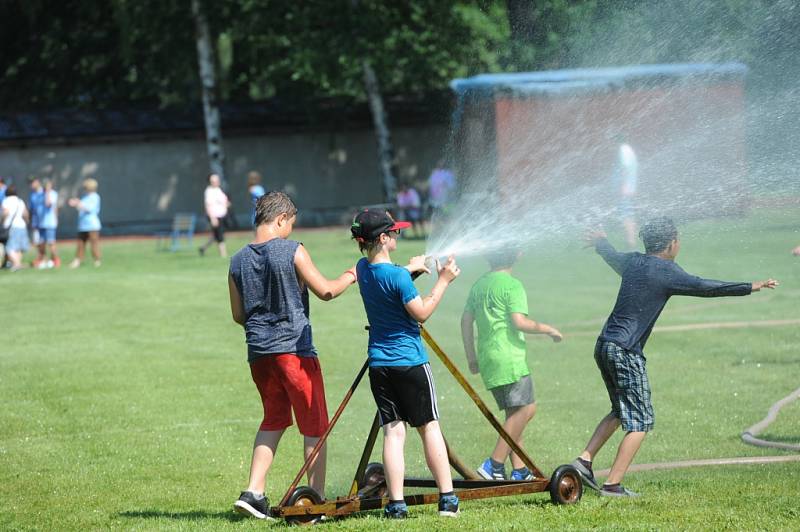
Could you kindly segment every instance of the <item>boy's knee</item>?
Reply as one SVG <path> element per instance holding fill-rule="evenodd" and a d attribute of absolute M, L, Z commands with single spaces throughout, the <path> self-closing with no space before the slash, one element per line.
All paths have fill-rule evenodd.
<path fill-rule="evenodd" d="M 424 434 L 433 431 L 439 431 L 439 425 L 438 420 L 432 420 L 420 426 L 416 427 L 417 431 L 421 434 Z"/>

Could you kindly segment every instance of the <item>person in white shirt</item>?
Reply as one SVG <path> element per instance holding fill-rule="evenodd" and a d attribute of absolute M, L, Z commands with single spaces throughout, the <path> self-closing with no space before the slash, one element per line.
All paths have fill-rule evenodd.
<path fill-rule="evenodd" d="M 6 255 L 10 263 L 12 272 L 18 270 L 22 267 L 22 261 L 23 253 L 29 248 L 29 241 L 27 229 L 27 222 L 29 219 L 29 214 L 24 201 L 18 197 L 15 185 L 12 184 L 7 186 L 5 198 L 2 201 L 2 223 L 4 228 L 8 230 L 8 239 L 5 245 L 5 249 Z"/>
<path fill-rule="evenodd" d="M 626 142 L 622 142 L 618 149 L 616 176 L 619 193 L 619 213 L 625 232 L 627 245 L 631 249 L 635 249 L 637 244 L 637 226 L 635 218 L 635 199 L 638 181 L 638 158 L 632 146 Z"/>
<path fill-rule="evenodd" d="M 209 184 L 205 190 L 204 197 L 205 211 L 212 231 L 212 235 L 206 243 L 199 248 L 200 256 L 204 255 L 206 250 L 216 241 L 219 251 L 221 257 L 225 258 L 227 255 L 226 246 L 224 240 L 224 220 L 227 214 L 230 202 L 227 196 L 220 186 L 220 177 L 216 174 L 211 173 L 208 178 Z"/>

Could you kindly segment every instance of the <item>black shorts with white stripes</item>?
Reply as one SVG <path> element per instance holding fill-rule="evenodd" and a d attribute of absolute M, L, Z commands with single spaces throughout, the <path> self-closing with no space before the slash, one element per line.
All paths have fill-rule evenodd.
<path fill-rule="evenodd" d="M 385 366 L 369 368 L 370 386 L 379 411 L 381 426 L 399 420 L 405 421 L 413 427 L 419 427 L 439 418 L 435 387 L 429 363 L 415 366 Z"/>

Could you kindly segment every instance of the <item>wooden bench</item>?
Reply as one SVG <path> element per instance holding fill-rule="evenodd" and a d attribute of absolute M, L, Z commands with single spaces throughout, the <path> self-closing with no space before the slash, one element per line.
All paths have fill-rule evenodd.
<path fill-rule="evenodd" d="M 192 248 L 192 241 L 195 230 L 197 217 L 192 213 L 176 213 L 173 218 L 171 231 L 156 232 L 156 249 L 160 251 L 177 251 L 181 247 L 180 242 L 181 236 L 186 239 L 188 247 Z"/>

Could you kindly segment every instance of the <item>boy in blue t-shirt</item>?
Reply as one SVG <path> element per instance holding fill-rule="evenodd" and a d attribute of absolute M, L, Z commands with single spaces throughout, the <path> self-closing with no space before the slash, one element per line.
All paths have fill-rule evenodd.
<path fill-rule="evenodd" d="M 52 180 L 46 178 L 41 183 L 37 177 L 31 183 L 32 192 L 30 198 L 30 208 L 32 215 L 32 221 L 31 226 L 38 252 L 38 257 L 32 262 L 35 268 L 60 267 L 60 260 L 56 248 L 56 238 L 58 207 L 58 193 L 53 188 Z M 51 259 L 47 261 L 47 248 L 49 248 Z M 35 213 L 36 224 L 33 223 Z"/>
<path fill-rule="evenodd" d="M 405 518 L 409 514 L 403 497 L 404 475 L 404 447 L 407 423 L 416 428 L 422 439 L 427 463 L 439 489 L 439 515 L 450 517 L 458 515 L 459 502 L 454 493 L 447 451 L 438 422 L 439 416 L 433 379 L 427 355 L 420 338 L 419 323 L 427 320 L 433 313 L 448 286 L 461 273 L 452 256 L 438 271 L 439 277 L 429 296 L 422 299 L 413 283 L 411 272 L 428 272 L 424 256 L 415 256 L 405 268 L 391 263 L 390 252 L 395 251 L 400 230 L 411 226 L 409 222 L 395 222 L 386 211 L 373 211 L 366 209 L 356 216 L 351 228 L 352 236 L 367 255 L 356 264 L 356 271 L 360 290 L 370 326 L 368 353 L 370 385 L 379 410 L 380 422 L 384 429 L 383 460 L 390 501 L 383 513 L 387 518 Z"/>

